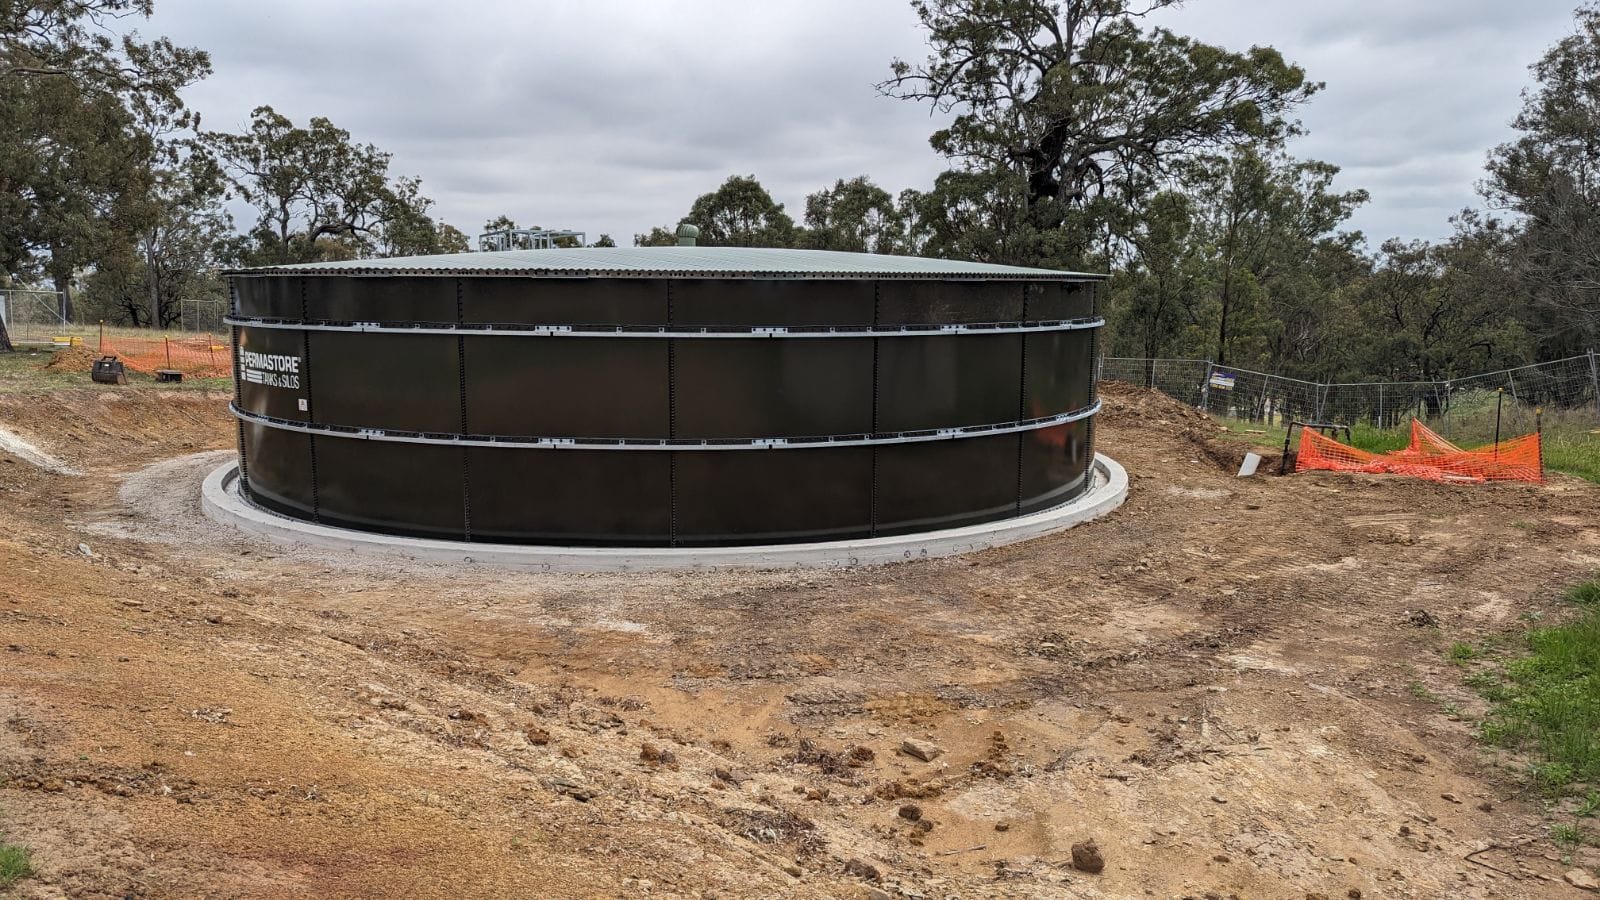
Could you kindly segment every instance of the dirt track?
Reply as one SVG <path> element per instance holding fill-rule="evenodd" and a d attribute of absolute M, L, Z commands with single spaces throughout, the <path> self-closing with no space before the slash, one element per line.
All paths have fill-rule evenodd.
<path fill-rule="evenodd" d="M 198 477 L 232 441 L 221 398 L 141 392 L 0 399 L 0 422 L 91 474 L 55 476 L 0 453 L 0 831 L 33 848 L 40 875 L 20 885 L 21 896 L 531 896 L 824 897 L 1184 897 L 1572 897 L 1536 798 L 1522 796 L 1510 761 L 1485 754 L 1462 719 L 1481 707 L 1442 654 L 1452 641 L 1520 634 L 1525 613 L 1557 614 L 1557 590 L 1600 569 L 1600 487 L 1557 475 L 1545 486 L 1450 487 L 1386 478 L 1325 475 L 1235 480 L 1203 419 L 1162 397 L 1112 389 L 1100 444 L 1133 474 L 1130 501 L 1116 516 L 1054 537 L 970 557 L 862 571 L 577 577 L 369 562 L 280 548 L 222 532 L 198 514 Z M 1107 862 L 1101 875 L 1074 870 L 1069 847 L 1093 837 Z M 897 751 L 907 738 L 943 749 L 930 764 Z"/>

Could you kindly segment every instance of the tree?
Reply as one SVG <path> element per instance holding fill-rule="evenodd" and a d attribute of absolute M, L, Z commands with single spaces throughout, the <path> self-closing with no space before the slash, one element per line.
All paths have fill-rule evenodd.
<path fill-rule="evenodd" d="M 730 176 L 719 188 L 696 199 L 684 220 L 700 228 L 699 243 L 706 246 L 783 247 L 793 246 L 795 226 L 792 219 L 757 180 L 754 175 L 746 176 Z"/>
<path fill-rule="evenodd" d="M 116 20 L 151 17 L 155 0 L 10 0 L 0 5 L 0 79 L 12 82 L 31 80 L 66 80 L 85 93 L 105 94 L 133 100 L 136 113 L 146 111 L 143 107 L 173 109 L 183 107 L 177 92 L 187 85 L 181 78 L 209 74 L 209 55 L 196 49 L 176 47 L 166 38 L 143 44 L 133 32 L 118 38 L 110 28 Z"/>
<path fill-rule="evenodd" d="M 646 234 L 634 234 L 633 245 L 637 247 L 677 246 L 677 238 L 674 230 L 659 226 L 655 226 Z"/>
<path fill-rule="evenodd" d="M 952 170 L 940 174 L 929 192 L 906 191 L 902 194 L 899 204 L 901 215 L 907 222 L 907 243 L 916 253 L 929 256 L 983 262 L 1006 262 L 1028 256 L 1031 251 L 1018 248 L 1036 246 L 1036 233 L 1026 218 L 1026 201 L 1021 180 L 1009 174 L 984 171 L 969 172 Z"/>
<path fill-rule="evenodd" d="M 462 253 L 472 250 L 468 236 L 455 227 L 441 221 L 437 223 L 435 230 L 436 234 L 436 249 L 431 252 L 447 254 Z"/>
<path fill-rule="evenodd" d="M 154 169 L 166 153 L 163 137 L 192 126 L 194 117 L 185 109 L 178 92 L 210 72 L 209 58 L 202 51 L 176 47 L 165 38 L 143 43 L 132 33 L 117 39 L 109 28 L 118 19 L 149 16 L 152 0 L 14 0 L 0 4 L 0 129 L 7 137 L 0 145 L 0 261 L 11 276 L 42 269 L 63 294 L 67 315 L 71 317 L 73 275 L 80 269 L 128 249 L 134 235 L 147 224 L 148 194 L 155 186 Z"/>
<path fill-rule="evenodd" d="M 602 233 L 596 241 L 591 246 L 599 248 L 615 248 L 616 244 L 609 234 Z"/>
<path fill-rule="evenodd" d="M 466 237 L 457 229 L 445 223 L 435 221 L 428 213 L 435 203 L 420 194 L 420 178 L 402 177 L 395 182 L 380 218 L 381 222 L 376 231 L 376 256 L 388 257 L 466 252 L 469 248 Z"/>
<path fill-rule="evenodd" d="M 892 196 L 863 175 L 849 180 L 839 179 L 833 187 L 808 195 L 806 199 L 804 246 L 819 249 L 888 254 L 906 252 L 905 216 Z"/>
<path fill-rule="evenodd" d="M 417 179 L 402 179 L 391 185 L 388 175 L 390 155 L 371 144 L 354 144 L 349 133 L 322 117 L 315 117 L 302 129 L 267 105 L 253 111 L 250 128 L 245 134 L 212 133 L 209 137 L 238 195 L 254 207 L 259 220 L 250 233 L 255 245 L 251 262 L 268 264 L 369 256 L 390 249 L 415 247 L 431 226 L 425 213 L 431 202 L 421 196 Z"/>
<path fill-rule="evenodd" d="M 1299 312 L 1286 302 L 1315 259 L 1315 245 L 1323 239 L 1346 240 L 1333 234 L 1369 196 L 1365 191 L 1335 193 L 1331 186 L 1339 168 L 1319 161 L 1296 161 L 1279 151 L 1245 145 L 1225 157 L 1201 160 L 1190 180 L 1203 198 L 1199 235 L 1211 248 L 1215 260 L 1214 291 L 1205 314 L 1213 336 L 1208 357 L 1219 365 L 1235 362 L 1234 349 L 1243 337 L 1256 342 L 1248 350 L 1257 362 L 1263 359 L 1277 325 Z M 1323 292 L 1313 288 L 1309 300 L 1315 303 Z"/>
<path fill-rule="evenodd" d="M 1138 21 L 1151 12 L 1178 4 L 1171 0 L 911 0 L 927 32 L 932 53 L 920 66 L 895 59 L 889 79 L 877 85 L 881 93 L 957 112 L 953 122 L 930 137 L 931 145 L 965 171 L 1020 178 L 1028 226 L 1006 261 L 1081 267 L 1106 219 L 1096 200 L 1126 205 L 1146 196 L 1169 175 L 1172 165 L 1202 151 L 1249 142 L 1280 139 L 1298 131 L 1289 114 L 1320 87 L 1269 47 L 1235 53 L 1157 28 L 1142 30 Z"/>
<path fill-rule="evenodd" d="M 1455 231 L 1449 241 L 1436 245 L 1421 241 L 1390 240 L 1383 244 L 1370 277 L 1353 292 L 1357 337 L 1354 368 L 1370 378 L 1429 381 L 1452 378 L 1524 361 L 1528 339 L 1512 308 L 1505 301 L 1509 281 L 1507 259 L 1513 236 L 1498 223 L 1471 212 L 1454 218 Z"/>
<path fill-rule="evenodd" d="M 220 204 L 225 193 L 224 180 L 213 159 L 196 155 L 181 165 L 158 173 L 153 199 L 155 207 L 149 226 L 138 235 L 135 248 L 141 262 L 149 325 L 165 328 L 178 319 L 182 300 L 226 297 L 224 289 L 214 271 L 214 262 L 222 256 L 234 229 L 231 217 Z"/>
<path fill-rule="evenodd" d="M 487 233 L 501 231 L 516 230 L 518 226 L 511 217 L 504 215 L 499 215 L 493 219 L 486 221 L 483 227 L 483 233 Z"/>
<path fill-rule="evenodd" d="M 1493 150 L 1488 163 L 1488 177 L 1481 189 L 1492 207 L 1516 214 L 1521 219 L 1513 259 L 1522 293 L 1530 299 L 1528 321 L 1541 338 L 1541 354 L 1547 358 L 1576 354 L 1600 340 L 1600 137 L 1600 8 L 1590 2 L 1576 10 L 1576 31 L 1553 46 L 1531 69 L 1538 83 L 1523 94 L 1523 108 L 1513 124 L 1520 137 Z"/>
<path fill-rule="evenodd" d="M 1173 355 L 1176 342 L 1184 329 L 1194 321 L 1192 311 L 1203 260 L 1193 234 L 1196 223 L 1194 204 L 1186 195 L 1176 191 L 1163 191 L 1153 196 L 1136 227 L 1130 229 L 1128 239 L 1133 251 L 1129 266 L 1111 284 L 1114 316 L 1113 340 L 1129 355 L 1150 359 Z"/>

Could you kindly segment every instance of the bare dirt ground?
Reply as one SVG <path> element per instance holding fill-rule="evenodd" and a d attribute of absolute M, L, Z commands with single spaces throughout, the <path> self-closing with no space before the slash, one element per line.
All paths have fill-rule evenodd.
<path fill-rule="evenodd" d="M 1236 480 L 1205 419 L 1155 395 L 1110 386 L 1099 446 L 1131 471 L 1130 502 L 1115 516 L 1053 537 L 968 557 L 859 571 L 575 576 L 356 560 L 249 540 L 203 520 L 196 501 L 200 475 L 225 458 L 233 433 L 221 396 L 144 390 L 0 396 L 0 423 L 87 474 L 55 474 L 0 452 L 0 833 L 33 849 L 38 874 L 14 888 L 24 897 L 218 896 L 829 897 L 1576 897 L 1537 798 L 1471 735 L 1477 701 L 1442 654 L 1451 642 L 1521 634 L 1526 612 L 1558 615 L 1558 590 L 1600 570 L 1600 486 L 1557 475 L 1545 486 L 1464 487 L 1328 474 Z M 1073 868 L 1071 846 L 1093 838 L 1105 862 L 1099 875 Z M 908 738 L 942 750 L 930 763 L 900 751 Z"/>

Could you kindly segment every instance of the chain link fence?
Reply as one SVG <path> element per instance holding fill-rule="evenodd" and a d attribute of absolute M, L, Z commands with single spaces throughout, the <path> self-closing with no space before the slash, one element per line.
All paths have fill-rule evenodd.
<path fill-rule="evenodd" d="M 50 341 L 53 337 L 63 334 L 64 320 L 61 309 L 62 302 L 60 294 L 53 291 L 5 288 L 0 290 L 0 321 L 4 322 L 12 342 L 30 343 Z"/>
<path fill-rule="evenodd" d="M 1401 427 L 1415 416 L 1446 437 L 1465 440 L 1492 440 L 1498 413 L 1505 436 L 1533 430 L 1537 411 L 1542 410 L 1547 424 L 1594 427 L 1600 423 L 1600 365 L 1593 350 L 1581 356 L 1445 381 L 1326 384 L 1215 364 L 1207 360 L 1106 358 L 1101 361 L 1100 377 L 1149 387 L 1217 416 L 1278 427 L 1297 420 L 1388 428 Z"/>

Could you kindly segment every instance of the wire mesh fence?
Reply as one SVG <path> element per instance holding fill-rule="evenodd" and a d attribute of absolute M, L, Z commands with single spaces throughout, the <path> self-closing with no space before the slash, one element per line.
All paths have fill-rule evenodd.
<path fill-rule="evenodd" d="M 0 288 L 0 321 L 4 322 L 10 339 L 14 342 L 28 343 L 48 341 L 61 333 L 65 321 L 61 308 L 61 295 L 53 291 Z"/>
<path fill-rule="evenodd" d="M 1101 361 L 1100 378 L 1147 386 L 1217 416 L 1278 427 L 1297 420 L 1388 428 L 1400 427 L 1414 418 L 1455 439 L 1493 440 L 1497 424 L 1503 435 L 1532 431 L 1540 411 L 1546 424 L 1600 425 L 1600 370 L 1594 350 L 1581 356 L 1445 381 L 1348 383 L 1321 383 L 1215 364 L 1207 360 L 1106 358 Z"/>
<path fill-rule="evenodd" d="M 178 301 L 178 319 L 173 325 L 178 332 L 227 333 L 228 327 L 224 320 L 228 310 L 228 300 L 218 299 L 182 299 Z"/>

